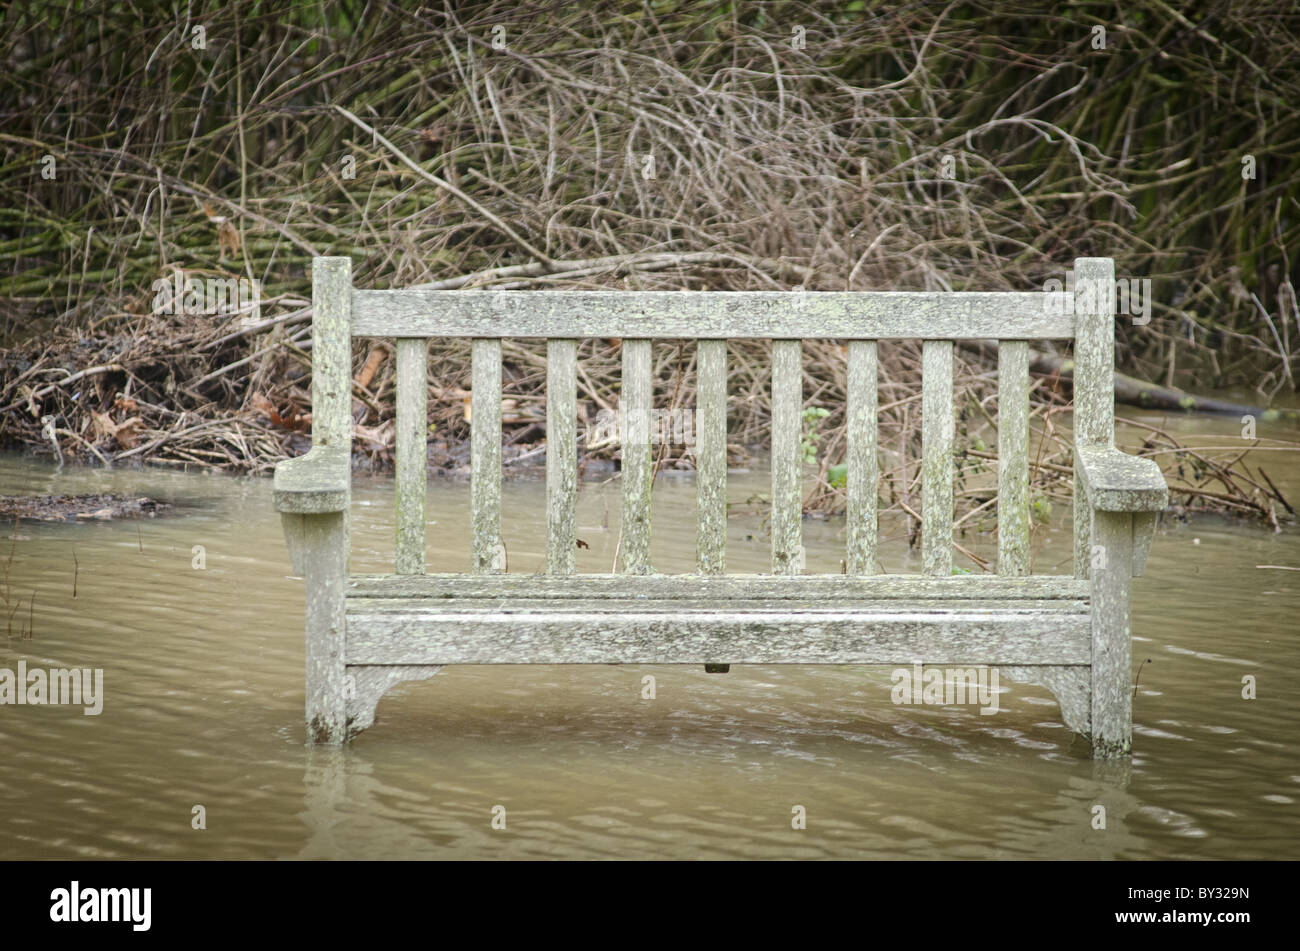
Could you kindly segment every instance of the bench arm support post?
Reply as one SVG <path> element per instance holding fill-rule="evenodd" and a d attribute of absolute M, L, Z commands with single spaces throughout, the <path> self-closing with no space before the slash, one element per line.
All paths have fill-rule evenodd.
<path fill-rule="evenodd" d="M 351 353 L 352 265 L 349 257 L 317 257 L 312 260 L 312 449 L 305 455 L 276 466 L 273 497 L 275 509 L 280 513 L 294 572 L 306 580 L 306 730 L 308 743 L 340 744 L 346 740 L 348 728 L 348 699 L 356 690 L 347 677 L 345 601 L 348 568 L 351 441 Z"/>
<path fill-rule="evenodd" d="M 350 492 L 350 450 L 345 446 L 315 446 L 306 455 L 277 464 L 274 481 L 274 507 L 279 511 L 294 573 L 304 578 L 306 585 L 306 718 L 308 743 L 338 744 L 347 740 L 347 700 L 349 693 L 345 664 L 345 600 L 348 566 L 348 507 Z"/>
<path fill-rule="evenodd" d="M 1126 757 L 1131 751 L 1132 727 L 1131 720 L 1132 698 L 1131 591 L 1134 563 L 1134 513 L 1093 510 L 1092 516 L 1090 562 L 1091 609 L 1091 739 L 1094 758 Z"/>
<path fill-rule="evenodd" d="M 1091 588 L 1092 661 L 1091 666 L 1091 736 L 1094 758 L 1112 758 L 1130 755 L 1132 742 L 1132 702 L 1131 579 L 1142 574 L 1158 514 L 1168 503 L 1168 488 L 1156 462 L 1136 457 L 1109 446 L 1076 446 L 1081 498 L 1086 499 L 1091 527 L 1087 565 Z"/>
<path fill-rule="evenodd" d="M 307 576 L 308 554 L 305 546 L 307 522 L 314 517 L 347 512 L 350 487 L 350 453 L 348 447 L 315 446 L 305 455 L 279 463 L 274 470 L 273 506 L 281 515 L 282 526 L 294 573 L 301 576 Z"/>

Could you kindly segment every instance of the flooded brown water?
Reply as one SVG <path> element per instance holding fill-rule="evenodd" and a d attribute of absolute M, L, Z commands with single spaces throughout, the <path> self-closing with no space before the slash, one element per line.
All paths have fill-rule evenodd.
<path fill-rule="evenodd" d="M 1050 693 L 1003 679 L 999 714 L 982 718 L 976 706 L 895 706 L 888 667 L 735 667 L 725 676 L 679 667 L 465 667 L 389 692 L 374 726 L 343 752 L 304 747 L 302 587 L 290 574 L 268 480 L 142 470 L 63 469 L 17 457 L 0 457 L 0 494 L 144 493 L 178 505 L 177 516 L 137 522 L 20 525 L 0 532 L 12 555 L 5 591 L 18 629 L 31 617 L 33 639 L 0 638 L 0 666 L 104 668 L 103 714 L 89 717 L 77 706 L 0 706 L 0 858 L 728 858 L 1295 858 L 1300 837 L 1300 574 L 1257 565 L 1300 566 L 1300 534 L 1206 517 L 1161 526 L 1144 577 L 1135 581 L 1135 756 L 1124 765 L 1098 765 L 1063 726 Z M 660 571 L 687 571 L 694 556 L 693 482 L 667 476 L 656 486 L 654 556 Z M 387 571 L 391 557 L 392 483 L 359 477 L 353 496 L 354 571 Z M 450 572 L 466 567 L 468 484 L 439 480 L 430 483 L 429 569 Z M 504 495 L 511 571 L 533 571 L 543 562 L 544 488 L 538 481 L 510 481 Z M 583 484 L 579 510 L 580 571 L 609 571 L 617 535 L 618 484 Z M 768 543 L 757 514 L 730 520 L 730 570 L 765 571 Z M 838 572 L 843 523 L 811 520 L 804 525 L 809 572 Z M 1035 571 L 1069 571 L 1069 513 L 1065 510 L 1037 540 Z M 919 571 L 897 526 L 884 525 L 882 559 L 890 571 Z M 1230 419 L 1171 422 L 1177 432 L 1228 442 L 1241 427 Z M 1300 498 L 1295 459 L 1278 454 L 1268 472 L 1290 498 Z M 732 475 L 732 501 L 766 490 L 762 471 Z M 1242 676 L 1257 678 L 1258 699 L 1242 699 Z M 656 699 L 641 699 L 644 675 L 657 678 Z M 492 829 L 493 807 L 506 807 L 506 829 Z M 806 809 L 807 829 L 791 829 L 795 806 Z M 191 828 L 195 805 L 206 810 L 206 829 Z M 1093 829 L 1095 805 L 1106 807 L 1106 829 Z M 990 539 L 962 540 L 988 552 Z"/>

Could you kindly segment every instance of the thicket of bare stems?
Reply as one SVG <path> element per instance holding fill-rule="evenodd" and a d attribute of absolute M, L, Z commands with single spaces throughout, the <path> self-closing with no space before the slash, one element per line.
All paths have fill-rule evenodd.
<path fill-rule="evenodd" d="M 1293 389 L 1300 325 L 1292 283 L 1300 217 L 1297 189 L 1300 11 L 1270 2 L 1232 2 L 1199 19 L 1157 0 L 1069 6 L 1052 15 L 985 3 L 863 11 L 860 4 L 472 3 L 439 7 L 357 2 L 305 5 L 191 4 L 169 17 L 118 3 L 30 3 L 13 3 L 2 13 L 0 309 L 11 347 L 0 362 L 0 439 L 64 455 L 262 470 L 303 445 L 309 388 L 309 261 L 314 254 L 352 254 L 359 286 L 700 289 L 1031 289 L 1060 278 L 1076 255 L 1113 255 L 1120 275 L 1153 279 L 1152 322 L 1120 329 L 1122 365 L 1146 380 L 1253 388 L 1260 403 Z M 883 346 L 882 444 L 896 452 L 881 489 L 886 502 L 908 506 L 920 429 L 917 348 Z M 843 350 L 833 340 L 805 346 L 806 405 L 832 411 L 814 427 L 819 474 L 808 507 L 834 510 L 841 492 L 827 475 L 843 455 Z M 187 277 L 246 277 L 263 283 L 261 317 L 155 313 L 152 283 L 181 269 Z M 462 463 L 468 351 L 436 340 L 430 353 L 436 462 Z M 756 341 L 732 347 L 730 432 L 739 454 L 766 443 L 768 350 Z M 382 347 L 357 347 L 358 450 L 381 464 L 391 456 L 392 364 Z M 507 459 L 533 451 L 545 369 L 540 346 L 512 341 L 507 347 Z M 986 357 L 968 352 L 958 364 L 964 476 L 989 463 L 996 381 Z M 1034 476 L 1040 499 L 1063 490 L 1069 447 L 1060 437 L 1061 381 L 1039 380 L 1034 425 L 1046 439 Z M 1280 494 L 1205 470 L 1179 499 L 1277 517 Z M 587 415 L 618 404 L 618 341 L 586 341 L 579 393 Z M 656 348 L 660 406 L 693 406 L 693 347 L 667 342 Z M 666 448 L 664 465 L 690 465 L 677 446 Z M 988 495 L 972 487 L 962 504 L 983 506 Z"/>

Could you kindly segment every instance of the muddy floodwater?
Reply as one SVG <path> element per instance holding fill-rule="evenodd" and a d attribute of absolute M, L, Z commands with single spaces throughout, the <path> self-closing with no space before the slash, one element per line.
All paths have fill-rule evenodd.
<path fill-rule="evenodd" d="M 64 467 L 0 456 L 0 495 L 119 493 L 172 503 L 165 518 L 1 526 L 6 637 L 0 635 L 0 668 L 102 668 L 102 711 L 88 716 L 80 706 L 0 705 L 0 858 L 991 858 L 1295 858 L 1300 838 L 1300 571 L 1300 533 L 1209 517 L 1163 521 L 1143 577 L 1134 582 L 1135 755 L 1124 765 L 1096 764 L 1063 724 L 1050 692 L 1002 679 L 998 713 L 982 717 L 978 706 L 895 706 L 889 668 L 735 666 L 724 676 L 685 666 L 461 667 L 394 690 L 379 705 L 377 723 L 342 752 L 304 747 L 303 583 L 291 577 L 268 480 L 163 471 Z M 668 475 L 655 487 L 654 560 L 659 571 L 688 571 L 694 558 L 694 486 L 689 477 Z M 388 479 L 359 477 L 352 512 L 354 572 L 391 570 L 393 490 Z M 434 479 L 429 492 L 428 564 L 431 572 L 466 569 L 468 483 Z M 544 562 L 544 485 L 534 479 L 506 483 L 504 524 L 511 571 L 535 571 Z M 579 500 L 579 571 L 609 571 L 617 538 L 619 485 L 584 482 Z M 759 514 L 730 519 L 729 570 L 765 571 L 769 546 Z M 1035 572 L 1070 571 L 1069 511 L 1058 504 L 1049 527 L 1035 534 Z M 807 570 L 837 573 L 844 542 L 842 520 L 806 521 Z M 1167 424 L 1199 445 L 1229 444 L 1241 427 L 1232 420 L 1188 419 Z M 919 572 L 898 524 L 884 523 L 881 556 L 887 571 Z M 1296 457 L 1276 452 L 1265 468 L 1289 500 L 1300 499 Z M 766 488 L 764 471 L 733 473 L 729 497 L 738 504 Z M 966 537 L 965 546 L 990 553 L 992 538 Z M 645 676 L 655 677 L 655 699 L 642 697 Z M 1243 699 L 1244 677 L 1254 677 L 1255 699 Z M 505 829 L 493 829 L 494 808 L 504 807 Z M 1105 807 L 1105 829 L 1094 828 L 1097 805 Z M 801 806 L 807 828 L 791 828 Z"/>

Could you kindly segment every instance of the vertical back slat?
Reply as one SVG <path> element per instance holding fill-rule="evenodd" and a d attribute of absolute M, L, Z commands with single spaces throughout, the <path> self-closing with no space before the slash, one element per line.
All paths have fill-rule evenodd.
<path fill-rule="evenodd" d="M 878 475 L 877 438 L 877 399 L 878 381 L 876 341 L 854 340 L 849 342 L 847 410 L 847 573 L 853 575 L 874 574 L 877 543 L 877 497 Z"/>
<path fill-rule="evenodd" d="M 802 572 L 801 523 L 802 508 L 801 487 L 802 461 L 801 443 L 802 381 L 802 348 L 800 340 L 772 340 L 772 498 L 771 521 L 772 543 L 772 573 L 778 575 L 794 575 Z"/>
<path fill-rule="evenodd" d="M 998 353 L 999 383 L 998 404 L 998 574 L 1006 576 L 1021 576 L 1029 573 L 1028 435 L 1029 347 L 1028 341 L 1000 341 Z"/>
<path fill-rule="evenodd" d="M 651 438 L 652 382 L 651 376 L 652 354 L 652 341 L 647 339 L 626 339 L 622 340 L 622 371 L 621 410 L 624 420 L 621 454 L 622 508 L 620 552 L 622 573 L 645 574 L 650 572 L 651 495 L 653 480 L 653 464 Z"/>
<path fill-rule="evenodd" d="M 923 342 L 922 415 L 923 452 L 922 467 L 922 549 L 924 574 L 932 576 L 951 576 L 953 564 L 952 533 L 954 502 L 954 472 L 953 445 L 954 439 L 953 342 L 945 340 L 927 340 Z"/>
<path fill-rule="evenodd" d="M 474 339 L 472 345 L 471 438 L 471 525 L 472 535 L 471 568 L 475 573 L 497 573 L 505 570 L 505 559 L 501 536 L 501 384 L 502 349 L 500 339 Z"/>
<path fill-rule="evenodd" d="M 427 476 L 427 338 L 397 338 L 396 343 L 397 406 L 396 419 L 396 534 L 395 569 L 398 574 L 422 573 L 425 569 L 425 519 Z"/>
<path fill-rule="evenodd" d="M 725 570 L 727 449 L 726 444 L 727 398 L 727 344 L 725 340 L 700 340 L 697 345 L 696 469 L 697 475 L 697 555 L 699 571 L 704 574 L 720 574 Z"/>
<path fill-rule="evenodd" d="M 1114 319 L 1115 315 L 1114 262 L 1108 258 L 1080 258 L 1075 260 L 1075 363 L 1073 381 L 1074 418 L 1074 446 L 1113 446 L 1114 406 Z M 1076 452 L 1074 491 L 1074 562 L 1076 578 L 1089 577 L 1091 522 L 1089 502 L 1083 495 L 1083 484 Z"/>
<path fill-rule="evenodd" d="M 547 479 L 547 571 L 554 575 L 569 575 L 574 573 L 576 564 L 576 351 L 577 341 L 572 339 L 549 339 L 547 343 L 546 475 Z"/>

